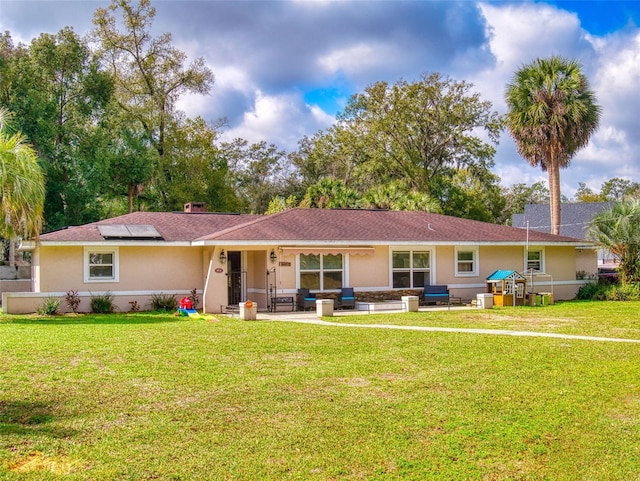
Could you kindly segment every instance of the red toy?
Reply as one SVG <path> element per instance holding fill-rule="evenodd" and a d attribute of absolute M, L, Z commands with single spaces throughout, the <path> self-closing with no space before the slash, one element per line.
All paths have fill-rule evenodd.
<path fill-rule="evenodd" d="M 192 300 L 189 297 L 185 297 L 180 300 L 179 307 L 181 309 L 190 310 L 194 309 L 193 308 Z"/>

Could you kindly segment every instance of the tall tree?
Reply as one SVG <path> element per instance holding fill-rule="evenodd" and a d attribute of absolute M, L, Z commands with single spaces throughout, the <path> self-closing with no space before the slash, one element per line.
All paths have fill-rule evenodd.
<path fill-rule="evenodd" d="M 2 100 L 8 108 L 16 114 L 16 127 L 30 139 L 46 173 L 45 230 L 53 229 L 66 225 L 88 222 L 99 219 L 99 203 L 94 202 L 104 186 L 100 165 L 101 153 L 96 150 L 94 139 L 103 129 L 113 85 L 109 74 L 99 71 L 88 46 L 72 29 L 67 27 L 56 34 L 42 34 L 27 46 L 20 45 L 12 50 L 6 38 L 4 54 L 9 67 L 3 80 Z"/>
<path fill-rule="evenodd" d="M 503 195 L 506 203 L 502 214 L 500 223 L 511 224 L 513 214 L 518 213 L 524 213 L 526 204 L 547 204 L 549 201 L 549 192 L 544 182 L 537 182 L 529 186 L 524 183 L 513 184 L 510 188 L 503 189 Z"/>
<path fill-rule="evenodd" d="M 601 189 L 601 195 L 604 200 L 611 201 L 623 201 L 629 199 L 640 199 L 640 183 L 616 177 L 608 180 L 603 183 Z"/>
<path fill-rule="evenodd" d="M 256 213 L 263 213 L 267 211 L 271 200 L 275 197 L 287 197 L 296 193 L 297 183 L 285 152 L 280 150 L 273 144 L 268 144 L 264 141 L 252 144 L 243 139 L 236 139 L 232 142 L 223 143 L 220 148 L 221 154 L 227 161 L 229 169 L 229 182 L 237 194 L 240 201 L 242 211 Z"/>
<path fill-rule="evenodd" d="M 10 239 L 20 236 L 28 238 L 38 237 L 42 226 L 43 218 L 45 189 L 43 172 L 38 163 L 36 152 L 27 141 L 26 137 L 19 132 L 11 133 L 7 123 L 10 117 L 8 112 L 0 107 L 0 203 L 1 213 L 4 217 L 0 229 L 0 236 Z"/>
<path fill-rule="evenodd" d="M 502 221 L 501 215 L 505 206 L 506 201 L 499 185 L 499 177 L 489 171 L 482 169 L 478 172 L 468 168 L 461 168 L 454 171 L 450 178 L 445 179 L 446 181 L 441 183 L 437 196 L 443 200 L 443 214 L 494 223 Z"/>
<path fill-rule="evenodd" d="M 372 173 L 381 180 L 402 179 L 413 188 L 429 193 L 431 181 L 439 175 L 447 173 L 447 169 L 475 166 L 491 166 L 495 150 L 491 143 L 484 140 L 478 134 L 482 130 L 490 141 L 497 142 L 500 126 L 497 113 L 491 111 L 491 102 L 481 100 L 479 94 L 472 92 L 472 84 L 456 81 L 433 72 L 412 83 L 401 80 L 390 86 L 385 82 L 378 82 L 366 88 L 364 93 L 353 96 L 344 111 L 339 117 L 338 130 L 345 130 L 351 135 L 345 135 L 346 140 L 357 139 L 355 144 L 360 154 L 358 163 L 366 162 L 366 166 L 360 169 L 367 176 Z"/>
<path fill-rule="evenodd" d="M 440 203 L 441 211 L 456 211 L 455 207 L 446 205 L 452 198 L 447 196 L 454 183 L 464 190 L 476 181 L 483 185 L 489 177 L 501 125 L 497 113 L 492 110 L 491 103 L 482 100 L 469 83 L 456 81 L 435 73 L 423 76 L 416 82 L 399 81 L 392 85 L 385 82 L 378 82 L 367 87 L 363 93 L 354 95 L 338 118 L 337 123 L 325 132 L 320 132 L 311 138 L 304 138 L 292 159 L 302 177 L 303 186 L 313 185 L 326 177 L 340 181 L 361 195 L 372 189 L 376 197 L 375 188 L 397 181 L 396 189 L 402 187 L 405 195 L 421 194 L 423 198 L 415 206 L 428 199 L 434 199 Z M 467 179 L 456 178 L 458 170 L 465 170 Z M 476 210 L 464 213 L 472 216 L 478 214 Z M 390 199 L 381 199 L 381 204 L 389 204 Z"/>
<path fill-rule="evenodd" d="M 134 209 L 134 201 L 144 192 L 154 173 L 157 156 L 157 152 L 150 146 L 148 141 L 145 137 L 144 133 L 136 132 L 127 126 L 121 126 L 119 135 L 113 139 L 112 154 L 109 164 L 110 189 L 116 196 L 124 192 L 127 197 L 127 209 L 130 214 Z"/>
<path fill-rule="evenodd" d="M 187 55 L 171 44 L 171 34 L 166 33 L 154 38 L 151 34 L 151 26 L 156 12 L 148 0 L 141 0 L 135 5 L 129 0 L 112 0 L 108 7 L 96 9 L 93 21 L 95 27 L 91 35 L 98 45 L 98 53 L 105 67 L 111 71 L 115 79 L 115 97 L 127 122 L 143 130 L 158 154 L 160 168 L 164 170 L 161 177 L 167 181 L 170 186 L 172 173 L 170 167 L 173 160 L 167 151 L 168 129 L 176 125 L 176 102 L 185 94 L 207 94 L 214 82 L 213 74 L 206 66 L 203 58 L 198 58 L 186 66 Z M 168 208 L 168 193 L 163 190 L 159 193 L 164 203 L 160 208 Z M 116 14 L 120 15 L 124 29 L 120 30 Z"/>
<path fill-rule="evenodd" d="M 550 215 L 553 233 L 558 234 L 561 221 L 560 168 L 566 168 L 577 151 L 587 145 L 589 139 L 598 126 L 602 108 L 597 105 L 594 92 L 590 89 L 588 81 L 577 61 L 563 58 L 559 56 L 553 56 L 547 59 L 539 58 L 519 69 L 507 86 L 505 96 L 509 110 L 505 119 L 507 127 L 516 144 L 519 154 L 533 166 L 539 166 L 548 173 L 550 196 Z"/>
<path fill-rule="evenodd" d="M 588 203 L 593 202 L 602 202 L 604 199 L 602 195 L 595 192 L 583 182 L 579 182 L 577 191 L 574 197 L 576 202 Z"/>
<path fill-rule="evenodd" d="M 217 126 L 207 123 L 200 116 L 193 119 L 181 117 L 175 120 L 168 131 L 166 156 L 171 159 L 157 174 L 153 189 L 165 198 L 166 208 L 170 210 L 181 209 L 184 204 L 191 201 L 206 202 L 208 210 L 231 211 L 238 211 L 241 204 L 238 193 L 234 189 L 232 178 L 224 151 L 218 144 L 218 135 Z"/>
<path fill-rule="evenodd" d="M 594 217 L 588 231 L 589 238 L 598 242 L 605 247 L 618 259 L 620 279 L 623 284 L 640 282 L 640 201 L 631 201 L 618 203 Z"/>

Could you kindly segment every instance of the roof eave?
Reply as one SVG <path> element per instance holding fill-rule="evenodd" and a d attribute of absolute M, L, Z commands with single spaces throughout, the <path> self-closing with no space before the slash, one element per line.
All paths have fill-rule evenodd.
<path fill-rule="evenodd" d="M 165 247 L 169 246 L 176 247 L 189 247 L 193 244 L 189 241 L 160 241 L 128 240 L 130 241 L 122 240 L 83 241 L 79 240 L 67 241 L 58 240 L 54 241 L 40 241 L 39 244 L 43 246 L 60 247 L 81 246 L 79 247 L 90 246 L 128 246 L 141 247 L 160 246 Z"/>

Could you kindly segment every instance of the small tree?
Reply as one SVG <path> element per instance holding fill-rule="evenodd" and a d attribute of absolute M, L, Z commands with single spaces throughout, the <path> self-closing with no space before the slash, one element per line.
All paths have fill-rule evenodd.
<path fill-rule="evenodd" d="M 595 216 L 590 226 L 588 233 L 589 238 L 600 243 L 604 247 L 608 249 L 619 261 L 619 276 L 622 284 L 635 283 L 640 282 L 640 201 L 618 203 Z"/>
<path fill-rule="evenodd" d="M 0 107 L 0 207 L 4 218 L 0 230 L 1 237 L 12 238 L 23 236 L 29 238 L 38 237 L 42 225 L 43 219 L 45 188 L 43 172 L 39 165 L 36 152 L 21 133 L 8 134 L 7 122 L 10 114 Z"/>

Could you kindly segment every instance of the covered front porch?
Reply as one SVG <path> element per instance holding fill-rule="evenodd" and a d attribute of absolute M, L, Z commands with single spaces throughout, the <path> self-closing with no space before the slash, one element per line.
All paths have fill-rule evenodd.
<path fill-rule="evenodd" d="M 261 310 L 271 308 L 272 299 L 284 293 L 283 280 L 278 278 L 284 268 L 293 266 L 293 262 L 280 261 L 276 249 L 265 247 L 245 248 L 241 249 L 233 246 L 213 248 L 205 252 L 207 266 L 203 291 L 203 311 L 211 313 L 230 312 L 237 311 L 240 303 L 250 300 L 257 304 Z"/>
<path fill-rule="evenodd" d="M 350 269 L 350 258 L 355 255 L 372 259 L 374 252 L 373 247 L 339 246 L 332 247 L 320 246 L 307 246 L 301 247 L 258 245 L 253 246 L 228 244 L 207 248 L 203 251 L 205 269 L 203 287 L 203 311 L 211 313 L 237 311 L 240 303 L 250 300 L 258 304 L 260 310 L 287 311 L 296 311 L 296 296 L 299 287 L 308 287 L 325 299 L 334 299 L 339 296 L 341 287 L 350 287 L 351 281 L 364 291 L 373 284 L 378 288 L 388 285 L 388 270 L 386 264 L 386 252 L 378 257 L 378 264 L 369 263 L 364 271 L 358 270 L 356 276 Z M 307 258 L 314 258 L 319 263 L 306 262 Z M 298 256 L 306 257 L 298 266 Z M 335 265 L 328 264 L 329 257 Z"/>

